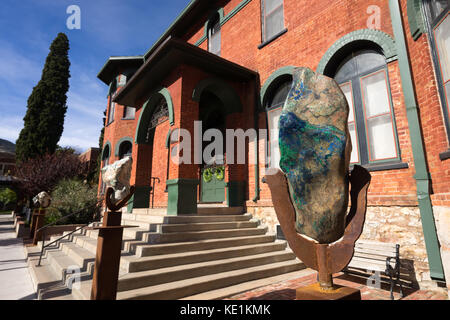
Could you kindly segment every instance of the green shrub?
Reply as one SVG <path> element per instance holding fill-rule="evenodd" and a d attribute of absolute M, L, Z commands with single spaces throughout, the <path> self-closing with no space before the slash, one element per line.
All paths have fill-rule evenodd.
<path fill-rule="evenodd" d="M 10 208 L 10 205 L 15 204 L 17 200 L 17 198 L 16 193 L 12 190 L 8 188 L 3 188 L 1 189 L 0 190 L 0 209 L 3 207 L 7 208 L 6 207 Z"/>
<path fill-rule="evenodd" d="M 100 211 L 99 206 L 96 205 L 98 201 L 97 196 L 97 189 L 76 179 L 61 180 L 52 193 L 52 202 L 51 207 L 47 211 L 49 214 L 48 220 L 58 220 L 58 215 L 61 217 L 70 216 L 57 224 L 82 224 L 89 223 L 98 218 Z M 80 213 L 71 216 L 68 215 L 78 212 Z"/>

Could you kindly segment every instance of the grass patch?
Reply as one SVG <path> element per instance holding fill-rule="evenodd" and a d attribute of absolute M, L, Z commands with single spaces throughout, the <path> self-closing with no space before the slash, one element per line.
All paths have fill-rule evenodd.
<path fill-rule="evenodd" d="M 10 210 L 6 211 L 0 211 L 0 215 L 5 215 L 9 214 L 10 215 L 12 211 L 13 210 Z"/>

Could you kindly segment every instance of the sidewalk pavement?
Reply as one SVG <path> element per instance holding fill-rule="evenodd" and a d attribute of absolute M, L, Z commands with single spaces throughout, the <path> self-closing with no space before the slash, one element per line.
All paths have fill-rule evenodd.
<path fill-rule="evenodd" d="M 36 295 L 32 283 L 31 277 L 29 273 L 22 240 L 17 238 L 13 226 L 14 221 L 11 214 L 0 214 L 0 300 L 32 300 L 36 299 Z"/>
<path fill-rule="evenodd" d="M 312 270 L 308 275 L 274 284 L 249 291 L 227 298 L 227 300 L 295 300 L 296 294 L 296 289 L 317 282 L 317 272 Z M 335 284 L 355 288 L 361 291 L 362 300 L 390 300 L 389 284 L 382 283 L 380 288 L 370 287 L 366 285 L 366 278 L 361 278 L 356 276 L 341 273 L 334 275 L 333 280 Z M 437 287 L 429 290 L 422 290 L 403 287 L 404 296 L 401 300 L 448 300 L 448 296 L 446 288 L 441 288 Z M 397 300 L 401 299 L 398 287 L 394 291 L 394 299 Z"/>

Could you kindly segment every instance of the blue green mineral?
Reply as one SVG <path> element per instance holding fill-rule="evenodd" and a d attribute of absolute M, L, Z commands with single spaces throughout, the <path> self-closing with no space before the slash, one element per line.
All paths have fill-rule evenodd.
<path fill-rule="evenodd" d="M 349 109 L 345 96 L 336 82 L 332 79 L 314 72 L 308 68 L 296 68 L 293 75 L 293 83 L 279 120 L 280 167 L 286 175 L 288 181 L 290 196 L 296 211 L 296 229 L 298 233 L 305 235 L 316 240 L 320 243 L 331 243 L 342 237 L 345 227 L 345 219 L 348 206 L 348 172 L 351 149 L 351 143 L 348 128 L 348 117 Z"/>

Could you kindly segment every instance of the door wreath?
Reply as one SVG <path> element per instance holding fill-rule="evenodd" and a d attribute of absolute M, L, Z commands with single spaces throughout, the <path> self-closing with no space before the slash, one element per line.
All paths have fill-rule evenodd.
<path fill-rule="evenodd" d="M 209 168 L 208 168 L 204 170 L 202 176 L 203 176 L 203 180 L 207 183 L 211 181 L 212 179 L 213 174 L 211 169 Z"/>
<path fill-rule="evenodd" d="M 222 181 L 224 178 L 224 167 L 217 167 L 215 171 L 215 176 L 217 180 Z"/>

